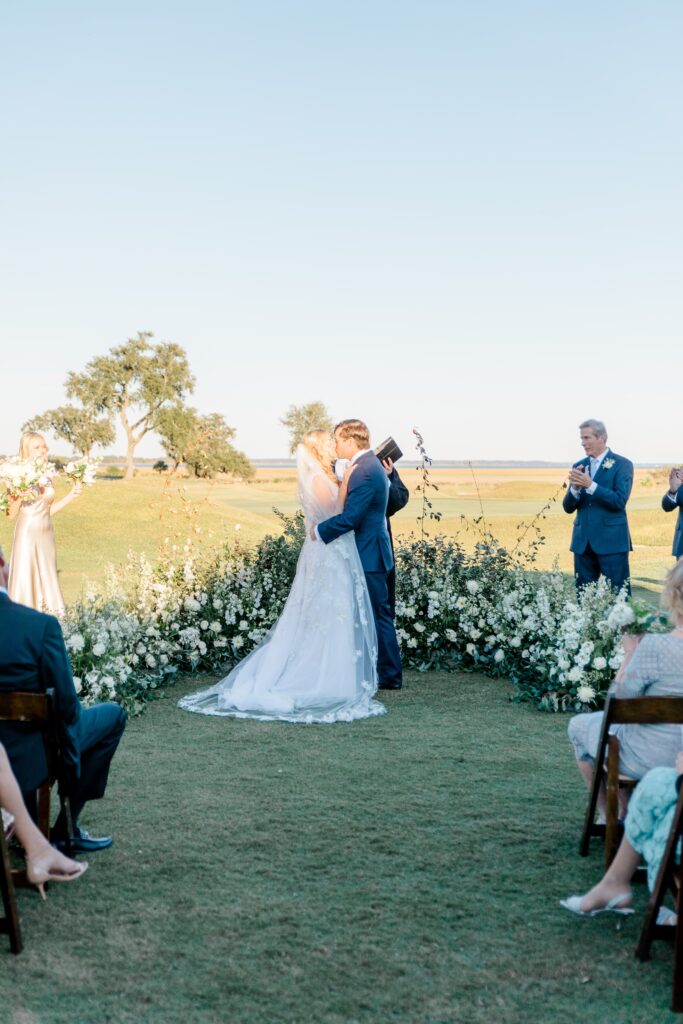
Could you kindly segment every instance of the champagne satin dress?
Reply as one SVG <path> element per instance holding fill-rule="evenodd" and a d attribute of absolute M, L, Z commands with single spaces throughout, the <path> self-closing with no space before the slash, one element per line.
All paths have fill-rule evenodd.
<path fill-rule="evenodd" d="M 15 528 L 8 587 L 9 596 L 15 602 L 60 616 L 65 612 L 65 605 L 58 578 L 56 556 L 56 546 L 50 511 L 56 493 L 50 482 L 42 492 L 36 489 L 37 499 L 32 502 L 22 502 Z"/>

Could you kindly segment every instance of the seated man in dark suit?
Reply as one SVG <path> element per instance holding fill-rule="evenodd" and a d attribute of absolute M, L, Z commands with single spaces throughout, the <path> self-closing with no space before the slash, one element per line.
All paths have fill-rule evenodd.
<path fill-rule="evenodd" d="M 670 472 L 668 492 L 662 497 L 662 508 L 666 513 L 678 509 L 678 514 L 674 535 L 672 553 L 674 557 L 679 558 L 683 555 L 683 467 L 674 468 Z"/>
<path fill-rule="evenodd" d="M 110 763 L 125 727 L 126 717 L 124 710 L 113 702 L 83 709 L 76 693 L 68 657 L 59 623 L 56 618 L 11 601 L 5 589 L 0 584 L 0 690 L 11 691 L 42 692 L 53 688 L 60 735 L 60 781 L 70 798 L 73 820 L 73 835 L 70 843 L 72 852 L 91 852 L 111 846 L 111 837 L 94 838 L 77 826 L 78 817 L 86 801 L 104 796 Z M 35 789 L 47 779 L 47 768 L 41 736 L 30 723 L 0 722 L 0 741 L 5 747 L 13 770 L 28 806 L 34 804 Z M 52 831 L 53 843 L 64 848 L 67 839 L 65 822 L 60 814 Z"/>

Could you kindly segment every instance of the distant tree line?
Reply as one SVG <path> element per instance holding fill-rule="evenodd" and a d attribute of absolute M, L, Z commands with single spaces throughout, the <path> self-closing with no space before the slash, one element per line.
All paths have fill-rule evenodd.
<path fill-rule="evenodd" d="M 145 331 L 89 361 L 81 372 L 69 372 L 65 384 L 66 396 L 72 402 L 49 410 L 25 422 L 23 429 L 47 431 L 69 443 L 76 451 L 88 457 L 96 446 L 108 445 L 114 441 L 116 418 L 122 424 L 127 440 L 125 478 L 133 477 L 135 449 L 150 431 L 156 432 L 175 471 L 181 463 L 199 477 L 212 477 L 219 473 L 228 473 L 248 480 L 255 471 L 247 457 L 232 444 L 235 433 L 221 413 L 202 414 L 185 403 L 195 384 L 185 350 L 174 342 L 153 343 L 153 333 Z"/>
<path fill-rule="evenodd" d="M 149 432 L 156 432 L 174 473 L 183 464 L 196 477 L 213 478 L 220 472 L 244 479 L 253 477 L 255 470 L 246 455 L 234 446 L 235 429 L 229 426 L 221 412 L 203 413 L 186 403 L 195 385 L 185 350 L 178 344 L 167 342 L 154 343 L 152 331 L 141 331 L 133 338 L 90 360 L 82 370 L 69 372 L 65 382 L 66 397 L 71 401 L 30 418 L 23 426 L 24 430 L 45 431 L 67 442 L 78 453 L 90 458 L 94 448 L 114 443 L 116 420 L 123 427 L 127 440 L 125 479 L 133 478 L 136 448 Z M 332 420 L 326 407 L 320 400 L 299 406 L 291 405 L 279 422 L 289 431 L 291 454 L 308 431 L 317 428 L 332 430 Z M 166 463 L 159 460 L 156 466 L 161 472 Z"/>

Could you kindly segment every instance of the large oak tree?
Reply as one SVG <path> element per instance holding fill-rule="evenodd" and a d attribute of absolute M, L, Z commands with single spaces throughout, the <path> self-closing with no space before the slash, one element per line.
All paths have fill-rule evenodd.
<path fill-rule="evenodd" d="M 67 378 L 66 389 L 69 397 L 78 399 L 84 407 L 119 417 L 127 438 L 126 479 L 133 477 L 135 449 L 146 434 L 157 427 L 161 412 L 168 406 L 183 402 L 187 394 L 193 392 L 194 382 L 184 348 L 174 343 L 152 343 L 153 333 L 144 331 L 122 345 L 111 348 L 108 354 L 93 358 L 81 373 L 71 372 Z"/>

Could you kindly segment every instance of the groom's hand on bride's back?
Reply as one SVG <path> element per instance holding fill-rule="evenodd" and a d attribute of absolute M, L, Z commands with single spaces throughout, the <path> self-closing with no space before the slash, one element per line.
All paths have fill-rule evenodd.
<path fill-rule="evenodd" d="M 311 527 L 310 532 L 310 536 L 313 541 L 317 541 L 316 528 L 317 524 L 313 524 Z"/>

